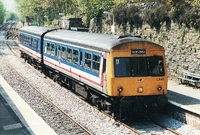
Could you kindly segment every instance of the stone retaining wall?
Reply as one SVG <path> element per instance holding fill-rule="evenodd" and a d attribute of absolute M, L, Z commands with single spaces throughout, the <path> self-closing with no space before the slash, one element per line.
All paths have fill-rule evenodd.
<path fill-rule="evenodd" d="M 167 29 L 165 24 L 163 24 L 160 30 L 160 32 L 157 32 L 156 29 L 152 29 L 148 24 L 143 25 L 142 28 L 136 29 L 138 28 L 134 28 L 133 32 L 130 33 L 129 27 L 127 27 L 127 29 L 125 33 L 123 31 L 122 27 L 117 27 L 117 25 L 115 30 L 116 30 L 115 34 L 120 35 L 126 34 L 139 35 L 143 38 L 145 38 L 164 46 L 165 50 L 168 72 L 170 78 L 175 79 L 177 78 L 178 74 L 181 70 L 186 70 L 192 72 L 199 73 L 200 75 L 200 33 L 191 28 L 192 29 L 189 29 L 183 26 L 180 26 L 174 23 L 172 23 L 170 29 Z M 90 31 L 93 32 L 104 33 L 111 34 L 111 27 L 110 29 L 112 23 L 106 24 L 105 22 L 97 27 L 97 23 L 93 20 L 91 22 Z"/>

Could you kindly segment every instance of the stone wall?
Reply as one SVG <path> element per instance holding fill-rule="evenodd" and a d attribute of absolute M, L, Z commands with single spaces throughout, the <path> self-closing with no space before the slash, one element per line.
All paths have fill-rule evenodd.
<path fill-rule="evenodd" d="M 172 23 L 170 29 L 167 29 L 165 24 L 163 24 L 160 30 L 160 32 L 157 32 L 156 29 L 152 29 L 148 24 L 143 25 L 142 28 L 136 29 L 138 28 L 134 28 L 133 32 L 129 32 L 129 26 L 124 33 L 122 27 L 117 27 L 117 25 L 115 30 L 116 30 L 115 34 L 117 35 L 130 34 L 135 35 L 139 35 L 143 38 L 149 39 L 150 40 L 163 46 L 165 49 L 166 58 L 169 77 L 173 79 L 177 78 L 180 71 L 182 70 L 186 70 L 192 72 L 199 73 L 200 75 L 200 33 L 191 28 L 192 29 L 189 29 L 183 26 L 180 26 L 174 23 Z M 110 24 L 112 23 L 108 23 L 102 22 L 104 23 L 100 26 L 96 27 L 97 23 L 93 20 L 91 22 L 90 31 L 93 32 L 111 34 L 110 30 L 111 25 Z"/>

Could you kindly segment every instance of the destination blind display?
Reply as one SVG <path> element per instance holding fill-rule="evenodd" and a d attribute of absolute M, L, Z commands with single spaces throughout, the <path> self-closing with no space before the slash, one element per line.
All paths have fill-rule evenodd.
<path fill-rule="evenodd" d="M 146 50 L 144 49 L 133 49 L 135 50 L 131 50 L 131 54 L 146 54 Z"/>

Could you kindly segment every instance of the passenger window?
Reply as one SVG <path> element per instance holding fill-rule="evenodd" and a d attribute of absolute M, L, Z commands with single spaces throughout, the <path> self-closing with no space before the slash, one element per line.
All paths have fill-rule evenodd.
<path fill-rule="evenodd" d="M 85 63 L 84 67 L 88 69 L 91 69 L 91 53 L 87 53 L 86 51 L 85 56 Z"/>
<path fill-rule="evenodd" d="M 66 47 L 62 47 L 61 59 L 62 58 L 64 60 L 66 60 Z"/>
<path fill-rule="evenodd" d="M 21 34 L 20 33 L 19 38 L 20 43 L 23 43 L 23 40 L 22 42 L 23 38 L 23 35 Z"/>
<path fill-rule="evenodd" d="M 58 45 L 57 52 L 57 56 L 60 60 L 61 56 L 61 49 L 60 45 Z"/>
<path fill-rule="evenodd" d="M 24 44 L 27 45 L 26 40 L 27 42 L 27 37 L 25 35 L 24 38 Z"/>
<path fill-rule="evenodd" d="M 92 65 L 92 70 L 96 72 L 99 72 L 100 65 L 100 61 L 101 57 L 98 55 L 93 54 L 92 64 L 93 66 Z"/>
<path fill-rule="evenodd" d="M 54 50 L 55 48 L 55 44 L 52 43 L 51 46 L 51 55 L 54 56 L 55 54 Z"/>
<path fill-rule="evenodd" d="M 72 49 L 71 48 L 67 48 L 67 61 L 72 62 Z"/>
<path fill-rule="evenodd" d="M 37 39 L 33 39 L 32 42 L 32 47 L 35 49 L 37 49 L 38 41 Z"/>
<path fill-rule="evenodd" d="M 31 38 L 29 36 L 27 40 L 27 45 L 30 46 L 31 46 Z"/>
<path fill-rule="evenodd" d="M 73 52 L 73 63 L 77 65 L 78 65 L 78 50 L 74 49 Z"/>
<path fill-rule="evenodd" d="M 49 54 L 50 56 L 51 48 L 50 43 L 47 43 L 47 54 Z"/>
<path fill-rule="evenodd" d="M 28 47 L 28 37 L 26 37 L 26 39 L 25 43 Z"/>
<path fill-rule="evenodd" d="M 53 56 L 57 57 L 57 44 L 54 44 L 54 53 L 55 55 Z"/>

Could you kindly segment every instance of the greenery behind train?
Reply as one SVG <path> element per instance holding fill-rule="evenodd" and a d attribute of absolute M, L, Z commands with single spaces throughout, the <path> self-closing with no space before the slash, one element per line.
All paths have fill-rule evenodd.
<path fill-rule="evenodd" d="M 180 25 L 184 25 L 189 28 L 192 27 L 199 31 L 200 31 L 200 0 L 138 0 L 42 0 L 15 0 L 18 6 L 17 9 L 22 19 L 28 17 L 33 24 L 42 25 L 46 22 L 48 22 L 49 26 L 53 27 L 57 24 L 60 17 L 59 14 L 60 13 L 64 14 L 67 18 L 82 18 L 85 25 L 89 26 L 91 19 L 96 19 L 96 23 L 97 22 L 101 23 L 102 19 L 105 19 L 104 11 L 107 11 L 115 15 L 114 16 L 116 25 L 123 26 L 124 31 L 126 29 L 127 25 L 131 25 L 131 29 L 135 27 L 141 27 L 145 23 L 149 24 L 153 28 L 155 28 L 158 32 L 162 24 L 166 22 L 166 26 L 169 30 L 172 21 Z M 2 3 L 0 0 L 0 19 L 4 19 L 1 17 L 5 15 L 5 10 L 2 5 Z M 112 19 L 108 23 L 112 23 Z M 1 24 L 3 20 L 0 20 Z"/>

